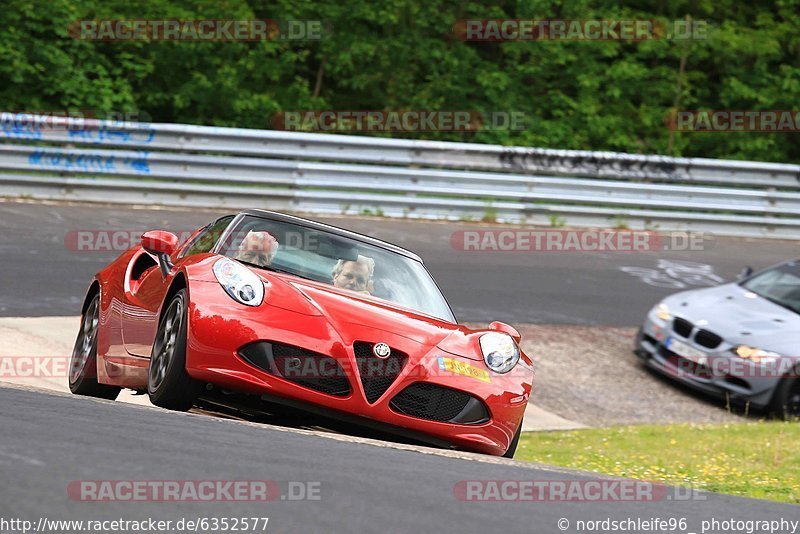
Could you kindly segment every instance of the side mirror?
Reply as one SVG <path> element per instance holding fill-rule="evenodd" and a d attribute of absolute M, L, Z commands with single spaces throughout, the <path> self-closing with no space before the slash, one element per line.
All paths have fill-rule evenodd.
<path fill-rule="evenodd" d="M 489 329 L 496 331 L 503 332 L 509 335 L 514 339 L 517 344 L 519 344 L 521 340 L 521 334 L 512 326 L 502 322 L 498 321 L 494 321 L 489 325 Z"/>
<path fill-rule="evenodd" d="M 157 257 L 163 278 L 167 276 L 171 270 L 173 265 L 169 257 L 177 250 L 179 243 L 178 237 L 174 234 L 169 232 L 156 230 L 147 232 L 142 235 L 141 242 L 142 248 L 147 252 Z"/>
<path fill-rule="evenodd" d="M 747 266 L 743 268 L 739 274 L 738 279 L 742 280 L 750 276 L 753 272 L 753 268 L 749 266 Z"/>

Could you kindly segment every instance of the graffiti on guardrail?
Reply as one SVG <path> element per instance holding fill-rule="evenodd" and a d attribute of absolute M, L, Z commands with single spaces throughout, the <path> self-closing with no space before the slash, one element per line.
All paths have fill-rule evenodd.
<path fill-rule="evenodd" d="M 150 174 L 148 158 L 149 153 L 143 152 L 136 157 L 129 157 L 121 158 L 114 156 L 108 156 L 96 154 L 74 154 L 66 152 L 54 152 L 43 150 L 36 150 L 28 156 L 28 165 L 44 170 L 50 170 L 111 173 L 121 171 L 132 171 L 136 174 Z"/>
<path fill-rule="evenodd" d="M 42 130 L 31 126 L 20 126 L 3 123 L 0 126 L 0 130 L 5 138 L 20 140 L 28 140 L 37 141 L 42 139 Z"/>
<path fill-rule="evenodd" d="M 529 150 L 523 151 L 510 149 L 501 152 L 499 158 L 502 167 L 519 171 L 538 171 L 567 172 L 582 175 L 614 175 L 643 178 L 656 177 L 670 179 L 681 179 L 681 168 L 667 158 L 655 160 L 651 157 L 646 160 L 639 158 L 625 157 L 625 154 L 616 154 L 613 159 L 594 156 L 583 156 L 566 153 L 562 154 L 545 152 L 537 150 Z"/>
<path fill-rule="evenodd" d="M 123 130 L 113 126 L 101 126 L 97 127 L 86 127 L 65 129 L 70 141 L 91 144 L 125 144 L 134 143 L 138 145 L 151 143 L 155 136 L 155 131 L 151 129 L 144 129 L 133 131 Z M 34 141 L 46 140 L 44 134 L 45 130 L 35 125 L 12 125 L 3 123 L 0 128 L 3 138 Z"/>
<path fill-rule="evenodd" d="M 638 278 L 646 284 L 656 287 L 682 289 L 691 286 L 713 286 L 724 282 L 724 279 L 715 273 L 713 266 L 706 264 L 686 261 L 659 259 L 655 269 L 632 266 L 621 266 L 620 270 Z"/>
<path fill-rule="evenodd" d="M 148 144 L 152 142 L 155 136 L 155 131 L 150 128 L 146 128 L 134 130 L 124 130 L 112 124 L 113 125 L 100 125 L 95 128 L 86 128 L 69 130 L 70 139 L 76 142 L 100 144 L 102 143 L 117 144 L 135 143 L 138 144 Z"/>
<path fill-rule="evenodd" d="M 155 130 L 148 128 L 140 129 L 132 131 L 120 129 L 117 125 L 101 125 L 89 127 L 72 127 L 64 129 L 72 142 L 99 144 L 125 144 L 129 143 L 148 144 L 152 142 L 155 136 Z M 44 140 L 43 132 L 48 130 L 33 124 L 21 125 L 2 123 L 0 129 L 4 138 L 35 141 Z"/>
<path fill-rule="evenodd" d="M 155 131 L 147 124 L 150 120 L 149 114 L 142 112 L 119 111 L 99 112 L 91 110 L 62 110 L 26 112 L 0 112 L 0 131 L 5 138 L 25 140 L 46 140 L 48 132 L 66 133 L 71 141 L 87 143 L 127 144 L 125 143 L 149 144 L 155 138 Z"/>

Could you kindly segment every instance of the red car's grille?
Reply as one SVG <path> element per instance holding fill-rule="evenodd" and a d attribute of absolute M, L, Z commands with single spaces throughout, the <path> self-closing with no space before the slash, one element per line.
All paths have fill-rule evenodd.
<path fill-rule="evenodd" d="M 384 359 L 375 356 L 373 352 L 374 344 L 357 340 L 353 346 L 359 374 L 368 403 L 374 403 L 383 395 L 400 374 L 408 359 L 407 354 L 392 348 L 390 355 Z"/>
<path fill-rule="evenodd" d="M 429 383 L 417 382 L 407 387 L 393 398 L 390 404 L 391 408 L 400 413 L 414 417 L 436 421 L 464 424 L 479 424 L 489 420 L 489 414 L 483 402 L 468 393 Z"/>
<path fill-rule="evenodd" d="M 302 348 L 275 342 L 256 342 L 242 348 L 238 353 L 249 363 L 269 373 L 280 377 L 304 387 L 334 396 L 347 396 L 351 391 L 350 384 L 339 362 L 334 358 Z"/>

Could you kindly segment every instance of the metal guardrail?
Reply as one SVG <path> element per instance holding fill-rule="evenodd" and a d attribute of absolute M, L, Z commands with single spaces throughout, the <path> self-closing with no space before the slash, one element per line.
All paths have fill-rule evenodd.
<path fill-rule="evenodd" d="M 373 214 L 399 217 L 496 221 L 535 224 L 707 231 L 725 235 L 800 238 L 800 165 L 514 147 L 185 125 L 86 121 L 77 129 L 64 120 L 37 116 L 21 122 L 12 114 L 0 114 L 0 195 L 40 198 L 171 205 L 248 207 L 257 206 L 314 213 Z"/>

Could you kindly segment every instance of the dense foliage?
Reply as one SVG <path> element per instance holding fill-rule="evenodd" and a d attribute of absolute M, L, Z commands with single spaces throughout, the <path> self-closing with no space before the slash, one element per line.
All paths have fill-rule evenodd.
<path fill-rule="evenodd" d="M 578 149 L 598 149 L 693 156 L 800 162 L 800 133 L 670 133 L 664 119 L 672 109 L 800 109 L 800 0 L 743 3 L 737 0 L 561 1 L 530 0 L 489 5 L 461 0 L 386 0 L 381 2 L 220 0 L 216 2 L 151 0 L 5 0 L 0 16 L 0 107 L 7 110 L 142 110 L 156 121 L 267 128 L 273 115 L 282 110 L 315 109 L 371 110 L 430 109 L 524 112 L 526 129 L 405 134 L 412 137 Z M 68 34 L 69 23 L 82 19 L 131 19 L 136 18 L 323 19 L 330 27 L 321 40 L 237 42 L 105 42 L 73 39 Z M 688 17 L 710 25 L 706 40 L 491 42 L 463 42 L 451 31 L 456 20 L 473 18 L 644 19 L 672 20 Z"/>

